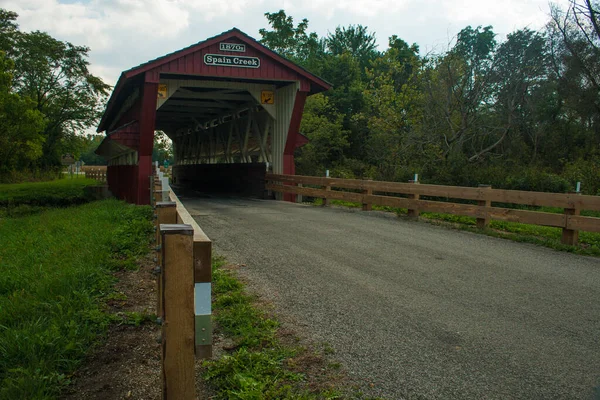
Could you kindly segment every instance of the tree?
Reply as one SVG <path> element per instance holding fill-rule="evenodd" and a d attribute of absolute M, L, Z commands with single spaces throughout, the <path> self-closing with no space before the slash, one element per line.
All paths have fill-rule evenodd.
<path fill-rule="evenodd" d="M 458 34 L 455 46 L 444 56 L 432 59 L 426 67 L 423 76 L 423 89 L 425 93 L 423 108 L 423 127 L 426 133 L 436 136 L 442 148 L 446 159 L 452 159 L 456 162 L 466 157 L 472 161 L 480 157 L 481 142 L 488 142 L 490 136 L 495 136 L 502 127 L 496 125 L 488 119 L 493 113 L 491 102 L 494 98 L 491 80 L 494 61 L 493 57 L 496 44 L 495 35 L 490 27 L 472 29 L 469 25 Z"/>
<path fill-rule="evenodd" d="M 101 144 L 105 137 L 104 135 L 93 134 L 89 134 L 84 136 L 78 136 L 80 143 L 79 160 L 83 161 L 87 165 L 106 165 L 107 163 L 105 158 L 95 153 L 96 150 L 100 144 Z"/>
<path fill-rule="evenodd" d="M 330 103 L 329 98 L 321 94 L 317 94 L 308 98 L 305 108 L 304 115 L 301 125 L 301 132 L 309 138 L 309 143 L 301 148 L 297 157 L 298 173 L 313 175 L 322 174 L 325 169 L 331 169 L 343 163 L 345 150 L 348 148 L 348 132 L 343 129 L 342 122 L 343 116 L 334 109 Z"/>
<path fill-rule="evenodd" d="M 6 53 L 11 55 L 15 52 L 16 48 L 16 41 L 19 34 L 18 26 L 15 21 L 19 15 L 14 12 L 5 10 L 0 8 L 0 50 Z"/>
<path fill-rule="evenodd" d="M 42 147 L 46 138 L 41 134 L 45 126 L 46 122 L 43 115 L 35 108 L 35 102 L 28 98 L 15 93 L 11 93 L 13 63 L 0 50 L 0 172 L 0 177 L 10 172 L 14 168 L 25 168 L 29 167 L 42 156 Z"/>
<path fill-rule="evenodd" d="M 172 165 L 174 158 L 173 151 L 173 147 L 171 139 L 162 131 L 156 131 L 154 137 L 154 143 L 152 157 L 152 161 L 158 161 L 161 166 L 166 159 Z"/>
<path fill-rule="evenodd" d="M 553 90 L 554 86 L 549 80 L 550 68 L 546 39 L 542 34 L 528 29 L 523 29 L 509 34 L 506 41 L 499 46 L 494 58 L 494 69 L 492 73 L 491 83 L 494 88 L 494 114 L 498 125 L 506 127 L 499 137 L 495 137 L 491 143 L 487 143 L 472 157 L 477 158 L 499 146 L 503 146 L 505 154 L 509 153 L 512 158 L 521 162 L 536 161 L 541 142 L 553 121 L 557 105 Z M 511 139 L 507 145 L 507 138 Z"/>
<path fill-rule="evenodd" d="M 323 41 L 320 41 L 316 33 L 307 33 L 308 25 L 308 20 L 304 19 L 294 28 L 293 17 L 287 16 L 284 10 L 281 10 L 276 13 L 266 13 L 264 14 L 273 30 L 269 30 L 262 28 L 258 30 L 261 36 L 260 42 L 272 50 L 289 59 L 307 67 L 311 60 L 323 53 Z"/>
<path fill-rule="evenodd" d="M 368 32 L 367 27 L 360 25 L 350 25 L 347 27 L 337 27 L 333 33 L 329 33 L 325 40 L 326 46 L 330 54 L 337 56 L 347 52 L 358 61 L 361 69 L 361 73 L 365 73 L 365 68 L 369 66 L 371 61 L 375 59 L 378 55 L 375 34 Z"/>
<path fill-rule="evenodd" d="M 419 85 L 419 77 L 421 61 L 418 55 L 418 47 L 415 43 L 411 46 L 395 35 L 389 38 L 390 47 L 377 58 L 373 63 L 367 74 L 368 81 L 366 89 L 363 93 L 366 105 L 365 109 L 357 118 L 367 121 L 369 133 L 364 142 L 365 156 L 369 164 L 375 166 L 377 179 L 392 180 L 403 179 L 406 175 L 407 166 L 417 160 L 423 161 L 423 150 L 414 147 L 416 130 L 415 126 L 419 124 L 421 118 L 420 107 L 422 100 Z"/>
<path fill-rule="evenodd" d="M 589 125 L 594 124 L 597 135 L 600 127 L 600 2 L 588 0 L 571 0 L 567 10 L 562 10 L 556 6 L 552 8 L 551 15 L 552 19 L 548 26 L 554 71 L 559 81 L 561 94 L 565 99 L 569 108 L 576 113 L 583 123 Z"/>
<path fill-rule="evenodd" d="M 104 102 L 110 87 L 99 78 L 91 74 L 88 69 L 89 62 L 87 60 L 89 48 L 75 45 L 57 40 L 43 32 L 22 33 L 17 40 L 19 51 L 15 56 L 15 77 L 12 90 L 34 100 L 38 111 L 45 115 L 47 122 L 43 134 L 46 138 L 44 144 L 42 162 L 44 166 L 59 165 L 61 154 L 70 150 L 68 144 L 69 138 L 82 132 L 96 124 L 104 109 Z"/>
<path fill-rule="evenodd" d="M 0 49 L 7 49 L 6 55 L 11 61 L 11 73 L 12 77 L 8 91 L 32 102 L 35 109 L 44 116 L 45 123 L 38 133 L 43 137 L 41 157 L 37 157 L 36 165 L 46 168 L 60 165 L 60 155 L 66 152 L 76 152 L 78 143 L 75 137 L 96 124 L 104 108 L 104 102 L 111 87 L 89 72 L 87 59 L 89 52 L 89 48 L 57 40 L 46 33 L 38 31 L 32 32 L 21 32 L 16 24 L 17 14 L 0 8 Z"/>
<path fill-rule="evenodd" d="M 419 46 L 415 43 L 409 46 L 408 43 L 394 35 L 389 38 L 389 48 L 373 61 L 370 70 L 371 76 L 368 78 L 372 81 L 380 76 L 386 76 L 392 80 L 395 91 L 400 91 L 403 85 L 407 83 L 412 76 L 421 66 L 422 61 L 419 55 Z"/>

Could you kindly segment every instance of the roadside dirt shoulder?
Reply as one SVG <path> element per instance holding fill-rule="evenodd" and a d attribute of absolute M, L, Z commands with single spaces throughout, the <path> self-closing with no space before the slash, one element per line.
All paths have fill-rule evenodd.
<path fill-rule="evenodd" d="M 157 340 L 160 333 L 160 327 L 152 322 L 144 321 L 142 316 L 155 313 L 156 301 L 156 281 L 152 271 L 153 266 L 150 258 L 146 258 L 138 271 L 120 271 L 114 274 L 118 281 L 115 285 L 116 295 L 109 301 L 110 311 L 122 317 L 124 322 L 110 326 L 105 342 L 95 348 L 79 370 L 73 375 L 74 384 L 63 397 L 67 400 L 84 399 L 105 400 L 122 399 L 160 399 L 160 345 Z"/>

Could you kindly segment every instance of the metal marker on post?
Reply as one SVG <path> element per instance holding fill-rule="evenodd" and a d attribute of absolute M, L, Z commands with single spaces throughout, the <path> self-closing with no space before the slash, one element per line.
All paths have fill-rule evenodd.
<path fill-rule="evenodd" d="M 418 206 L 414 206 L 418 208 L 412 208 L 409 205 L 407 212 L 408 217 L 416 218 L 419 216 L 420 212 Z M 418 193 L 412 193 L 407 195 L 408 199 L 413 200 L 419 200 L 420 196 Z M 414 183 L 412 184 L 418 185 L 419 184 L 418 179 L 418 174 L 414 174 L 414 180 L 409 181 L 409 183 Z"/>
<path fill-rule="evenodd" d="M 329 199 L 326 196 L 325 198 L 324 196 L 322 205 L 324 206 L 328 206 L 330 203 Z M 331 191 L 331 186 L 326 186 L 325 189 L 327 191 Z M 329 171 L 327 168 L 326 173 L 326 178 L 329 178 Z"/>
<path fill-rule="evenodd" d="M 579 180 L 576 185 L 576 193 L 580 193 L 581 191 L 581 183 Z"/>

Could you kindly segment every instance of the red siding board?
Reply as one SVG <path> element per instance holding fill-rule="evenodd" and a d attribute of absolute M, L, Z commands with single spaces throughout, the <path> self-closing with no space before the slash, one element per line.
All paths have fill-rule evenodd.
<path fill-rule="evenodd" d="M 123 145 L 135 150 L 139 150 L 139 126 L 136 122 L 122 129 L 111 134 L 111 139 Z"/>
<path fill-rule="evenodd" d="M 139 114 L 140 100 L 139 98 L 135 104 L 121 116 L 115 125 L 114 128 L 118 128 L 123 126 L 133 121 L 139 120 Z"/>
<path fill-rule="evenodd" d="M 133 194 L 136 190 L 138 185 L 137 176 L 138 167 L 135 165 L 118 165 L 116 166 L 108 166 L 107 171 L 107 179 L 110 191 L 118 198 L 129 202 L 134 203 L 136 200 Z"/>
<path fill-rule="evenodd" d="M 186 55 L 185 58 L 186 63 L 185 72 L 188 73 L 193 73 L 193 66 L 194 68 L 193 61 L 193 56 L 191 55 Z"/>
<path fill-rule="evenodd" d="M 138 184 L 136 200 L 136 204 L 150 204 L 150 191 L 143 184 L 143 182 L 148 182 L 148 178 L 152 173 L 151 163 L 155 125 L 156 103 L 158 84 L 154 83 L 145 83 L 143 89 L 141 107 L 141 115 L 139 127 L 140 135 L 140 139 L 138 155 Z"/>
<path fill-rule="evenodd" d="M 243 53 L 220 51 L 218 42 L 194 52 L 169 61 L 151 70 L 153 78 L 161 72 L 173 74 L 192 74 L 210 77 L 220 77 L 243 78 L 266 80 L 300 81 L 302 90 L 310 90 L 310 84 L 309 80 L 270 57 L 247 45 L 247 51 Z M 257 57 L 261 59 L 261 66 L 258 68 L 244 68 L 220 66 L 209 66 L 204 63 L 204 54 L 212 54 L 237 55 L 249 57 Z M 242 43 L 244 42 L 231 40 L 230 43 Z"/>
<path fill-rule="evenodd" d="M 194 74 L 200 74 L 201 64 L 202 63 L 201 56 L 200 52 L 196 52 L 192 54 L 194 66 L 193 71 Z"/>

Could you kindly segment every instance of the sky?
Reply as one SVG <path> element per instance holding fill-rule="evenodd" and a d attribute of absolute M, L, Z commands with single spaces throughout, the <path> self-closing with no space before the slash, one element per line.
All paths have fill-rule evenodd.
<path fill-rule="evenodd" d="M 526 27 L 536 29 L 542 28 L 549 19 L 550 3 L 546 0 L 285 0 L 281 1 L 263 0 L 0 0 L 0 7 L 19 13 L 18 23 L 22 31 L 42 30 L 47 32 L 55 38 L 91 48 L 90 57 L 91 71 L 102 78 L 109 84 L 114 85 L 122 71 L 152 59 L 187 46 L 236 27 L 259 40 L 258 29 L 268 27 L 264 13 L 282 9 L 298 23 L 304 18 L 309 19 L 309 31 L 314 31 L 323 37 L 340 25 L 360 24 L 375 32 L 380 51 L 387 48 L 388 37 L 395 34 L 409 43 L 418 43 L 422 53 L 445 51 L 458 32 L 466 26 L 492 25 L 501 40 L 510 32 Z M 564 5 L 569 0 L 554 0 L 559 5 Z"/>

